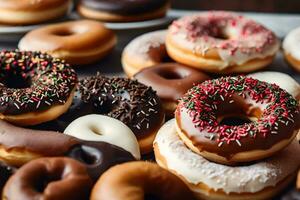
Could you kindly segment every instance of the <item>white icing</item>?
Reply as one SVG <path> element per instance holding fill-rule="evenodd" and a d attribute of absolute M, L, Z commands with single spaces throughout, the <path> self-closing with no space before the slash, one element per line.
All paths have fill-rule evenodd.
<path fill-rule="evenodd" d="M 141 156 L 138 142 L 135 136 L 131 130 L 125 124 L 118 120 L 113 118 L 102 115 L 91 114 L 78 118 L 69 124 L 69 126 L 65 129 L 64 133 L 83 140 L 92 141 L 101 141 L 109 143 L 118 146 L 131 153 L 136 159 L 140 159 Z"/>
<path fill-rule="evenodd" d="M 160 153 L 166 160 L 168 168 L 174 171 L 185 178 L 189 182 L 193 184 L 203 183 L 215 190 L 220 189 L 227 193 L 233 192 L 238 193 L 251 192 L 251 193 L 260 191 L 269 186 L 273 186 L 298 169 L 300 165 L 300 159 L 299 155 L 300 151 L 299 145 L 297 141 L 292 142 L 288 147 L 274 156 L 265 160 L 246 166 L 235 166 L 235 167 L 218 164 L 207 160 L 201 156 L 193 152 L 185 146 L 184 142 L 180 139 L 176 132 L 175 123 L 174 118 L 165 124 L 159 131 L 154 142 L 158 147 Z"/>
<path fill-rule="evenodd" d="M 299 98 L 300 90 L 300 86 L 297 81 L 287 74 L 279 72 L 273 72 L 270 71 L 266 72 L 259 72 L 247 75 L 250 77 L 273 84 L 275 84 L 277 85 L 288 92 L 289 93 L 295 98 Z"/>
<path fill-rule="evenodd" d="M 298 60 L 300 60 L 300 27 L 298 27 L 290 32 L 285 38 L 283 42 L 283 48 L 285 52 L 289 54 L 293 57 Z"/>
<path fill-rule="evenodd" d="M 190 51 L 204 55 L 208 49 L 216 49 L 223 62 L 222 69 L 236 64 L 241 65 L 253 59 L 261 59 L 275 55 L 279 48 L 279 41 L 272 32 L 262 27 L 261 31 L 255 34 L 251 34 L 246 37 L 242 37 L 241 32 L 250 22 L 253 23 L 253 21 L 244 17 L 241 17 L 233 13 L 227 12 L 209 12 L 205 13 L 202 13 L 198 15 L 188 16 L 182 18 L 176 21 L 170 26 L 168 35 L 172 36 L 172 41 L 179 46 L 189 50 Z M 226 40 L 218 39 L 208 36 L 205 34 L 200 34 L 192 40 L 188 39 L 190 30 L 189 26 L 196 21 L 199 26 L 206 26 L 211 16 L 216 17 L 221 19 L 236 20 L 236 26 L 225 25 L 223 32 L 227 35 L 232 35 L 230 36 L 235 39 Z M 221 48 L 225 43 L 229 44 L 229 48 Z M 268 41 L 270 37 L 274 37 L 272 43 Z M 198 26 L 198 32 L 204 31 Z M 256 24 L 260 27 L 262 25 Z"/>
<path fill-rule="evenodd" d="M 151 60 L 151 56 L 148 53 L 150 49 L 155 48 L 159 48 L 163 45 L 164 46 L 165 45 L 166 31 L 167 30 L 161 30 L 157 31 L 151 32 L 141 35 L 134 39 L 126 46 L 124 50 L 124 54 L 127 54 L 128 57 L 131 57 L 148 60 Z"/>

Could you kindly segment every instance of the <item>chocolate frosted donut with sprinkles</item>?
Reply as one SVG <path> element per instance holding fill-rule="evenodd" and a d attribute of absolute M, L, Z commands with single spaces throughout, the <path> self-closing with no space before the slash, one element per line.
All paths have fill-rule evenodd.
<path fill-rule="evenodd" d="M 279 49 L 280 43 L 276 36 L 273 32 L 262 25 L 254 21 L 236 13 L 221 11 L 211 11 L 183 17 L 175 21 L 170 26 L 166 38 L 166 46 L 169 56 L 177 62 L 209 72 L 221 74 L 242 73 L 250 72 L 261 69 L 271 63 L 276 53 Z"/>
<path fill-rule="evenodd" d="M 0 52 L 0 118 L 18 125 L 34 125 L 55 119 L 66 111 L 72 103 L 73 95 L 77 82 L 77 76 L 74 70 L 67 64 L 63 61 L 52 57 L 49 55 L 36 52 L 22 51 L 16 50 L 14 51 L 4 51 Z"/>
<path fill-rule="evenodd" d="M 164 114 L 161 102 L 155 91 L 150 87 L 144 85 L 135 80 L 131 80 L 127 78 L 122 78 L 116 77 L 110 78 L 96 74 L 98 75 L 80 81 L 79 88 L 83 102 L 87 104 L 93 105 L 95 113 L 106 115 L 117 119 L 121 121 L 129 127 L 137 137 L 142 153 L 148 153 L 152 151 L 152 144 L 155 137 L 156 133 L 164 121 Z"/>
<path fill-rule="evenodd" d="M 177 131 L 181 138 L 190 149 L 208 159 L 215 162 L 225 164 L 233 164 L 241 162 L 250 162 L 268 157 L 281 150 L 285 147 L 294 139 L 300 128 L 300 123 L 299 102 L 288 93 L 275 84 L 271 84 L 255 79 L 241 76 L 235 77 L 224 77 L 204 82 L 195 86 L 186 93 L 180 101 L 175 114 Z"/>

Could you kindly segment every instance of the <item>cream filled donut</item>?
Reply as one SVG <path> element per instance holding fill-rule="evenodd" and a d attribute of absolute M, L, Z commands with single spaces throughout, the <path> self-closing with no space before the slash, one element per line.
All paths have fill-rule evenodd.
<path fill-rule="evenodd" d="M 81 20 L 77 21 L 65 22 L 46 26 L 36 29 L 26 34 L 19 42 L 19 49 L 24 50 L 45 52 L 52 55 L 54 57 L 62 59 L 71 64 L 75 65 L 92 63 L 102 58 L 112 51 L 117 42 L 116 36 L 113 31 L 109 30 L 100 22 L 89 20 Z"/>
<path fill-rule="evenodd" d="M 0 0 L 0 23 L 5 24 L 20 25 L 35 24 L 47 21 L 58 18 L 66 14 L 70 6 L 71 0 L 21 0 L 23 1 L 17 0 Z"/>
<path fill-rule="evenodd" d="M 70 123 L 68 127 L 65 129 L 64 133 L 71 136 L 84 140 L 91 141 L 100 141 L 109 143 L 120 147 L 126 150 L 132 154 L 136 159 L 140 159 L 140 154 L 139 145 L 137 140 L 132 131 L 124 124 L 120 121 L 116 119 L 104 115 L 90 114 L 92 115 L 87 115 L 79 118 Z"/>
<path fill-rule="evenodd" d="M 279 42 L 274 33 L 266 28 L 262 25 L 252 20 L 231 12 L 215 11 L 210 11 L 191 16 L 187 16 L 173 22 L 169 28 L 166 39 L 166 46 L 169 56 L 178 62 L 210 72 L 224 74 L 249 72 L 260 69 L 270 64 L 279 48 Z"/>
<path fill-rule="evenodd" d="M 299 102 L 288 93 L 275 84 L 270 84 L 252 78 L 241 76 L 234 76 L 232 77 L 222 77 L 217 79 L 206 81 L 191 88 L 181 99 L 175 113 L 177 131 L 179 135 L 190 149 L 208 159 L 215 162 L 229 165 L 234 164 L 253 161 L 266 158 L 285 148 L 295 137 L 299 130 L 300 126 Z"/>
<path fill-rule="evenodd" d="M 293 68 L 299 72 L 300 72 L 300 46 L 299 48 L 300 42 L 300 27 L 298 27 L 290 32 L 285 38 L 283 42 L 283 49 L 284 55 L 287 61 Z"/>
<path fill-rule="evenodd" d="M 227 199 L 231 199 L 235 200 L 240 199 L 254 200 L 265 199 L 271 199 L 283 189 L 293 180 L 293 176 L 300 166 L 300 161 L 299 156 L 300 150 L 298 142 L 294 141 L 285 149 L 281 152 L 263 161 L 242 166 L 235 166 L 235 167 L 218 164 L 207 160 L 201 156 L 191 151 L 184 143 L 176 133 L 176 120 L 170 120 L 159 130 L 154 143 L 154 147 L 156 160 L 159 165 L 171 171 L 183 179 L 190 187 L 200 199 L 212 199 L 216 200 Z"/>
<path fill-rule="evenodd" d="M 265 72 L 260 72 L 249 74 L 248 76 L 253 78 L 273 84 L 277 84 L 280 87 L 285 90 L 289 93 L 295 98 L 299 101 L 300 101 L 300 87 L 299 83 L 295 80 L 289 75 L 284 73 L 272 71 L 267 71 Z"/>
<path fill-rule="evenodd" d="M 128 77 L 132 76 L 144 68 L 152 66 L 161 63 L 166 56 L 167 58 L 167 54 L 165 46 L 166 30 L 160 30 L 141 35 L 136 38 L 129 43 L 125 48 L 122 54 L 122 62 L 123 68 Z"/>

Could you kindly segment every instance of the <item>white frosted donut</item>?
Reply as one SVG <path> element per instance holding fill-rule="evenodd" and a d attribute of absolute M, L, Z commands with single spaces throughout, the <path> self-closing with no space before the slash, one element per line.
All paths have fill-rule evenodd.
<path fill-rule="evenodd" d="M 294 68 L 300 72 L 300 27 L 298 27 L 290 32 L 285 38 L 282 45 L 284 53 L 286 59 Z"/>
<path fill-rule="evenodd" d="M 205 71 L 217 73 L 227 73 L 249 72 L 260 69 L 271 63 L 275 55 L 279 48 L 280 44 L 274 33 L 266 28 L 262 25 L 250 19 L 235 13 L 222 11 L 209 11 L 189 16 L 185 16 L 175 21 L 170 25 L 166 38 L 166 45 L 167 51 L 170 57 L 175 60 L 186 65 L 198 68 Z"/>
<path fill-rule="evenodd" d="M 176 132 L 175 123 L 174 118 L 165 124 L 159 131 L 154 142 L 156 161 L 157 159 L 158 164 L 172 171 L 181 177 L 191 186 L 191 184 L 196 187 L 200 184 L 205 184 L 209 190 L 218 191 L 222 191 L 226 195 L 234 193 L 240 194 L 243 193 L 255 193 L 261 191 L 266 188 L 274 187 L 276 188 L 278 183 L 294 173 L 300 167 L 300 157 L 298 156 L 300 152 L 299 144 L 295 141 L 285 149 L 274 156 L 263 161 L 252 164 L 241 166 L 228 166 L 219 164 L 206 160 L 201 156 L 193 152 L 185 146 L 184 142 L 180 139 Z M 163 159 L 166 163 L 161 163 Z M 202 191 L 194 191 L 198 193 Z"/>
<path fill-rule="evenodd" d="M 163 58 L 167 56 L 165 45 L 166 30 L 160 30 L 158 31 L 150 32 L 137 37 L 130 42 L 124 49 L 122 56 L 122 63 L 125 73 L 130 77 L 139 71 L 144 68 L 149 67 L 162 62 Z"/>
<path fill-rule="evenodd" d="M 123 123 L 116 119 L 102 115 L 92 114 L 78 118 L 69 124 L 69 126 L 65 129 L 64 133 L 83 140 L 92 141 L 101 141 L 109 143 L 120 147 L 126 150 L 132 154 L 136 159 L 140 159 L 141 156 L 138 142 L 132 131 Z"/>
<path fill-rule="evenodd" d="M 299 83 L 295 80 L 289 75 L 284 73 L 272 71 L 267 71 L 263 72 L 259 72 L 250 74 L 248 76 L 253 78 L 273 84 L 273 83 L 279 86 L 283 89 L 285 90 L 298 100 L 300 100 L 300 87 Z"/>

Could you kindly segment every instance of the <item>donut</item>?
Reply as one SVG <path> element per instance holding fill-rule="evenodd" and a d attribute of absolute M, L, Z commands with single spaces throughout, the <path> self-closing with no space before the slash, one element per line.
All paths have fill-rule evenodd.
<path fill-rule="evenodd" d="M 54 58 L 49 55 L 36 52 L 24 51 L 14 50 L 16 51 L 0 51 L 0 118 L 15 124 L 25 126 L 38 124 L 55 119 L 67 111 L 72 102 L 76 84 L 77 86 L 77 76 L 74 70 L 69 65 L 58 59 Z"/>
<path fill-rule="evenodd" d="M 267 71 L 265 72 L 258 72 L 250 74 L 248 76 L 258 80 L 268 82 L 266 83 L 276 84 L 280 87 L 285 90 L 289 93 L 296 99 L 299 101 L 300 101 L 300 86 L 298 82 L 289 75 L 284 73 L 272 71 Z"/>
<path fill-rule="evenodd" d="M 164 121 L 164 113 L 160 99 L 152 89 L 152 88 L 144 85 L 135 80 L 131 80 L 126 78 L 116 77 L 111 78 L 103 76 L 98 73 L 97 75 L 82 79 L 79 85 L 79 89 L 82 101 L 89 105 L 94 105 L 94 113 L 105 115 L 120 120 L 130 128 L 137 138 L 140 148 L 142 154 L 150 153 L 152 150 L 152 144 L 158 130 Z"/>
<path fill-rule="evenodd" d="M 90 64 L 104 57 L 113 49 L 116 44 L 116 36 L 113 31 L 106 28 L 102 23 L 89 20 L 80 20 L 78 21 L 65 22 L 41 27 L 26 34 L 19 42 L 19 49 L 29 51 L 38 51 L 45 52 L 53 56 L 53 57 L 62 59 L 71 64 L 78 65 Z"/>
<path fill-rule="evenodd" d="M 284 56 L 286 60 L 296 71 L 300 72 L 300 58 L 299 47 L 298 47 L 300 43 L 299 37 L 300 33 L 300 27 L 297 28 L 288 33 L 288 35 L 284 38 L 282 46 L 283 50 Z"/>
<path fill-rule="evenodd" d="M 129 77 L 131 77 L 138 72 L 143 69 L 163 62 L 168 56 L 166 50 L 165 44 L 166 34 L 166 30 L 158 30 L 160 31 L 155 31 L 144 34 L 132 40 L 123 50 L 121 60 L 124 72 Z"/>
<path fill-rule="evenodd" d="M 134 79 L 136 79 L 140 82 L 148 86 L 150 86 L 156 91 L 162 102 L 164 108 L 168 116 L 174 116 L 174 112 L 177 106 L 177 103 L 180 97 L 184 95 L 187 91 L 189 89 L 193 86 L 194 83 L 199 83 L 209 79 L 209 76 L 197 70 L 175 63 L 165 63 L 163 64 L 159 64 L 152 67 L 146 68 L 134 75 Z"/>
<path fill-rule="evenodd" d="M 4 188 L 3 193 L 3 199 L 9 200 L 12 199 L 20 199 L 25 200 L 40 199 L 51 200 L 49 199 L 62 200 L 68 199 L 77 200 L 88 199 L 93 184 L 84 165 L 79 162 L 72 159 L 63 157 L 59 158 L 41 158 L 28 163 L 21 168 L 9 179 Z"/>
<path fill-rule="evenodd" d="M 92 178 L 96 179 L 106 170 L 113 165 L 129 161 L 135 160 L 131 153 L 115 145 L 104 142 L 83 141 L 73 137 L 60 133 L 52 131 L 48 131 L 34 130 L 17 127 L 2 120 L 0 120 L 0 160 L 9 165 L 19 167 L 32 160 L 42 157 L 57 157 L 66 156 L 80 161 L 85 164 Z"/>
<path fill-rule="evenodd" d="M 251 78 L 243 76 L 234 76 L 232 77 L 222 77 L 218 79 L 209 80 L 197 85 L 192 88 L 183 96 L 178 105 L 175 115 L 178 133 L 182 139 L 190 149 L 208 159 L 215 162 L 229 165 L 244 162 L 254 161 L 268 157 L 276 153 L 285 147 L 294 139 L 300 128 L 300 123 L 299 102 L 288 93 L 275 84 L 270 84 Z"/>
<path fill-rule="evenodd" d="M 182 199 L 194 200 L 195 198 L 192 193 L 188 188 L 185 183 L 173 174 L 153 163 L 140 161 L 135 162 L 131 162 L 115 166 L 111 168 L 106 172 L 102 175 L 93 188 L 91 194 L 90 200 L 102 200 L 106 199 L 123 200 L 143 200 L 148 198 L 146 197 L 156 197 L 161 200 L 184 200 Z"/>
<path fill-rule="evenodd" d="M 11 0 L 7 1 L 3 0 L 0 3 L 0 24 L 17 25 L 23 25 L 36 24 L 44 22 L 51 20 L 56 19 L 65 15 L 70 7 L 71 0 L 21 0 L 23 1 L 17 0 Z"/>
<path fill-rule="evenodd" d="M 123 22 L 142 21 L 147 20 L 164 17 L 169 7 L 169 0 L 141 0 L 137 1 L 127 0 L 80 0 L 77 9 L 78 12 L 81 16 L 102 21 L 117 22 Z"/>
<path fill-rule="evenodd" d="M 299 191 L 300 189 L 300 170 L 298 171 L 297 180 L 297 185 L 296 186 Z"/>
<path fill-rule="evenodd" d="M 274 33 L 255 21 L 234 13 L 221 11 L 211 11 L 181 18 L 175 21 L 170 26 L 166 38 L 166 46 L 169 56 L 176 61 L 205 71 L 219 74 L 238 73 L 242 73 L 251 72 L 262 68 L 270 64 L 279 48 L 279 41 Z"/>
<path fill-rule="evenodd" d="M 284 189 L 288 184 L 294 180 L 294 175 L 300 165 L 300 160 L 298 154 L 300 151 L 298 142 L 294 140 L 287 148 L 271 157 L 262 161 L 247 164 L 239 166 L 230 166 L 218 164 L 210 161 L 189 149 L 177 134 L 176 127 L 176 120 L 172 119 L 163 126 L 159 131 L 156 137 L 154 144 L 155 157 L 157 162 L 160 166 L 169 170 L 183 179 L 194 192 L 198 199 L 219 200 L 227 199 L 238 200 L 242 199 L 253 200 L 270 199 Z"/>
<path fill-rule="evenodd" d="M 91 141 L 103 141 L 120 147 L 128 151 L 137 159 L 141 158 L 139 147 L 139 145 L 135 136 L 131 130 L 124 124 L 120 121 L 110 117 L 102 115 L 90 114 L 92 115 L 87 115 L 79 118 L 70 123 L 68 127 L 65 129 L 64 133 L 71 136 L 84 140 Z"/>

